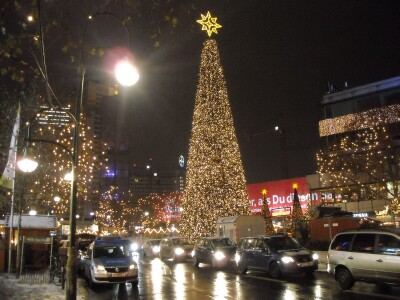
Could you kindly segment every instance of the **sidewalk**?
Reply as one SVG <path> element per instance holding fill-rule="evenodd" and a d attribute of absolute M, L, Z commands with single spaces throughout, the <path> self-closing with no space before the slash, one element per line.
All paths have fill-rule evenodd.
<path fill-rule="evenodd" d="M 0 273 L 0 299 L 9 300 L 53 300 L 60 300 L 65 299 L 65 290 L 62 290 L 61 287 L 49 282 L 47 273 L 39 274 L 40 273 L 26 274 L 22 275 L 18 280 L 15 278 L 15 274 Z M 85 299 L 82 297 L 78 296 L 77 299 Z"/>

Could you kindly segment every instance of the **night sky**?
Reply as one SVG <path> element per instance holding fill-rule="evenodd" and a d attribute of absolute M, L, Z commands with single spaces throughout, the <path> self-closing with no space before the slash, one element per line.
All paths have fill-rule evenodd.
<path fill-rule="evenodd" d="M 251 183 L 281 179 L 280 136 L 272 130 L 277 124 L 285 130 L 288 156 L 288 174 L 290 178 L 312 174 L 316 172 L 315 153 L 319 147 L 318 122 L 321 118 L 320 102 L 327 89 L 327 80 L 342 90 L 346 81 L 350 88 L 400 75 L 400 1 L 377 0 L 313 1 L 278 0 L 273 1 L 202 0 L 197 14 L 186 28 L 180 27 L 174 35 L 162 38 L 159 48 L 148 50 L 142 46 L 139 38 L 132 36 L 131 45 L 141 63 L 141 81 L 129 92 L 131 100 L 120 111 L 125 113 L 118 118 L 128 130 L 133 160 L 139 164 L 145 164 L 150 156 L 160 166 L 178 166 L 178 155 L 187 155 L 202 46 L 207 35 L 195 21 L 209 10 L 223 27 L 215 37 L 218 44 L 247 181 Z"/>

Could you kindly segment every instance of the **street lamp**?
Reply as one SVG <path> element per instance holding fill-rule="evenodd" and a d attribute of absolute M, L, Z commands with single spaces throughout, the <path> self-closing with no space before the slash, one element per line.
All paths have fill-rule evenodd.
<path fill-rule="evenodd" d="M 38 163 L 28 156 L 30 149 L 30 143 L 35 142 L 52 144 L 60 147 L 66 151 L 70 158 L 72 164 L 70 180 L 71 180 L 70 209 L 70 222 L 68 254 L 68 258 L 66 268 L 67 273 L 66 288 L 66 299 L 76 299 L 77 289 L 77 274 L 76 255 L 77 257 L 76 240 L 77 198 L 77 171 L 78 162 L 80 117 L 83 100 L 86 68 L 85 65 L 85 45 L 86 31 L 88 23 L 86 23 L 80 43 L 80 52 L 79 77 L 75 102 L 75 110 L 74 114 L 60 107 L 55 107 L 50 109 L 62 111 L 70 117 L 74 124 L 73 139 L 73 147 L 72 151 L 66 146 L 58 142 L 50 140 L 31 138 L 31 127 L 35 122 L 36 118 L 45 111 L 50 110 L 47 108 L 41 109 L 32 119 L 29 123 L 25 140 L 28 143 L 24 154 L 24 158 L 18 162 L 18 167 L 24 172 L 32 172 L 37 168 Z M 127 57 L 115 67 L 115 76 L 121 85 L 130 86 L 136 83 L 139 78 L 138 70 L 130 63 Z M 103 12 L 89 17 L 88 21 L 92 20 L 99 15 L 107 15 L 118 19 L 127 31 L 129 38 L 129 31 L 121 19 L 115 15 L 107 12 Z"/>

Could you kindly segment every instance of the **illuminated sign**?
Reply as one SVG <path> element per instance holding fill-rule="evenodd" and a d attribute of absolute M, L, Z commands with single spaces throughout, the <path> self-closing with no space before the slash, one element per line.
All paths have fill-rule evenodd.
<path fill-rule="evenodd" d="M 271 216 L 275 217 L 282 216 L 291 215 L 291 207 L 281 207 L 283 208 L 279 208 L 273 209 L 271 211 Z"/>
<path fill-rule="evenodd" d="M 368 213 L 353 213 L 353 217 L 362 218 L 368 217 Z"/>
<path fill-rule="evenodd" d="M 179 158 L 179 166 L 183 168 L 185 165 L 185 160 L 183 155 L 180 155 Z"/>

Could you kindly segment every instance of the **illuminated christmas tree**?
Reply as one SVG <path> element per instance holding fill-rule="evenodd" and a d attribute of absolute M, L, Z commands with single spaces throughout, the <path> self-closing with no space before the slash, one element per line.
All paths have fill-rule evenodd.
<path fill-rule="evenodd" d="M 292 217 L 292 224 L 291 228 L 292 236 L 301 242 L 303 240 L 302 235 L 302 221 L 304 221 L 304 217 L 300 203 L 297 190 L 297 184 L 293 184 L 294 194 L 293 198 Z"/>
<path fill-rule="evenodd" d="M 180 227 L 181 235 L 193 238 L 213 235 L 216 230 L 216 222 L 218 218 L 223 216 L 246 215 L 250 213 L 245 178 L 228 97 L 227 89 L 219 56 L 216 40 L 211 39 L 204 42 L 201 58 L 199 75 L 189 148 L 185 195 L 185 199 Z M 208 12 L 207 16 L 202 16 L 202 20 L 198 21 L 210 35 L 220 27 L 216 22 L 216 18 L 212 18 Z"/>
<path fill-rule="evenodd" d="M 266 199 L 267 191 L 265 188 L 262 192 L 263 198 L 262 214 L 264 218 L 265 224 L 265 234 L 268 235 L 275 233 L 272 221 L 272 219 L 269 207 L 267 197 Z"/>

